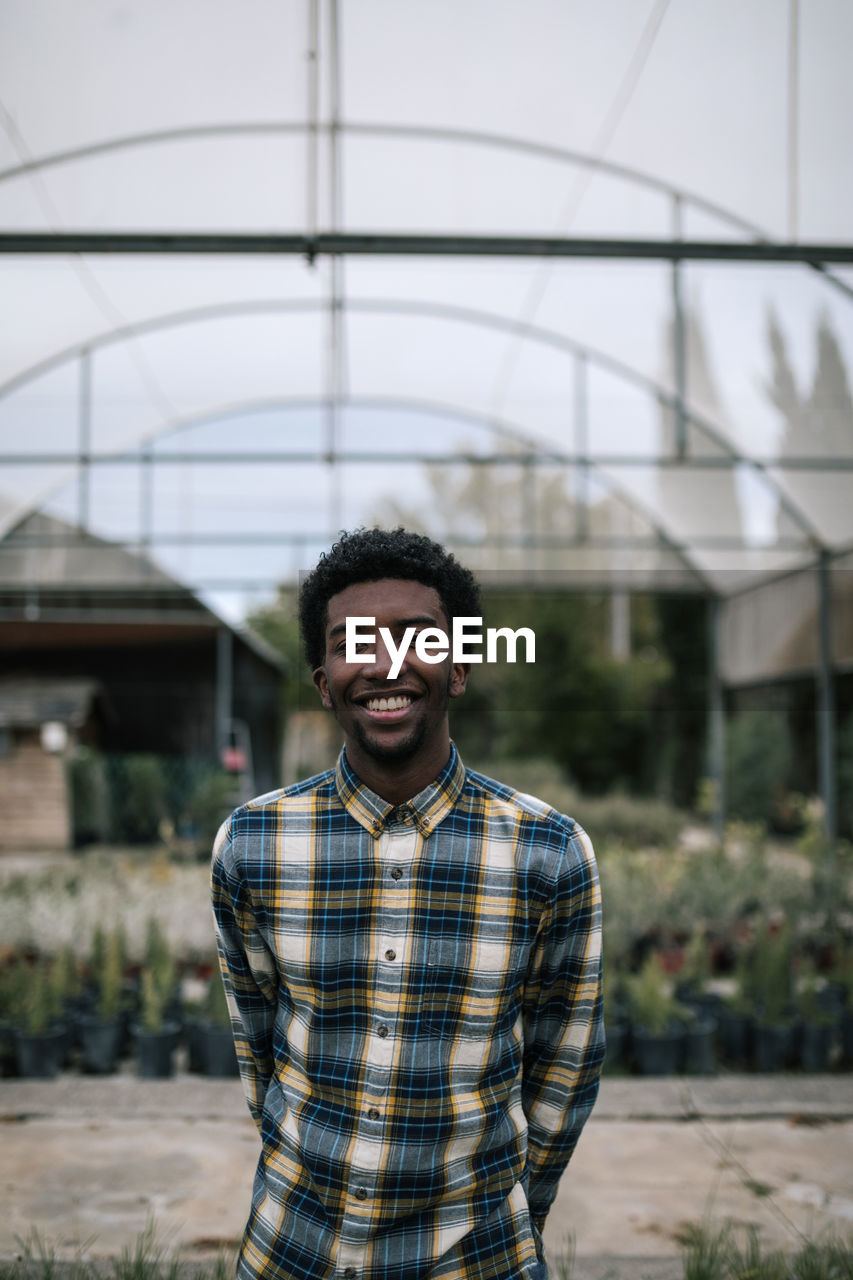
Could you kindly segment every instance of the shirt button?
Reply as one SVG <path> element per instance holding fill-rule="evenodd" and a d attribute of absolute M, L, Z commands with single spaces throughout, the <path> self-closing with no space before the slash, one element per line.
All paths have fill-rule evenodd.
<path fill-rule="evenodd" d="M 354 1280 L 357 1275 L 357 1271 L 355 1267 L 350 1266 L 345 1269 L 343 1273 L 345 1280 Z"/>
<path fill-rule="evenodd" d="M 388 948 L 385 953 L 385 959 L 388 961 L 392 961 L 396 959 L 396 950 Z"/>
<path fill-rule="evenodd" d="M 391 872 L 391 878 L 395 880 L 402 878 L 403 873 L 400 868 L 395 867 Z"/>
<path fill-rule="evenodd" d="M 370 1108 L 367 1113 L 368 1118 L 375 1121 L 380 1119 L 380 1113 L 378 1109 L 374 1108 Z"/>
<path fill-rule="evenodd" d="M 362 1188 L 358 1188 L 355 1193 L 355 1198 L 360 1201 L 363 1201 L 367 1199 L 368 1193 L 366 1189 Z"/>
<path fill-rule="evenodd" d="M 385 1038 L 389 1035 L 389 1030 L 387 1026 L 382 1025 L 378 1028 L 377 1033 L 380 1038 Z"/>

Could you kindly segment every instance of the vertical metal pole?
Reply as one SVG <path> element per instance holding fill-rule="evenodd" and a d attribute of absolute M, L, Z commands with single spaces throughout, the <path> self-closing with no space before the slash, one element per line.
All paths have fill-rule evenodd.
<path fill-rule="evenodd" d="M 537 528 L 538 524 L 537 515 L 536 474 L 534 458 L 528 454 L 522 465 L 521 476 L 522 544 L 525 549 L 534 549 L 537 544 Z M 534 564 L 527 564 L 525 568 L 534 569 Z"/>
<path fill-rule="evenodd" d="M 708 606 L 708 774 L 714 786 L 714 807 L 712 815 L 713 830 L 718 840 L 722 841 L 725 826 L 727 801 L 725 786 L 725 713 L 722 682 L 720 672 L 720 640 L 722 608 L 720 599 L 714 596 L 709 599 Z"/>
<path fill-rule="evenodd" d="M 222 626 L 217 633 L 216 666 L 216 704 L 215 711 L 216 721 L 215 726 L 217 755 L 221 758 L 223 749 L 228 745 L 232 719 L 233 701 L 233 635 L 228 627 Z"/>
<path fill-rule="evenodd" d="M 588 450 L 588 407 L 587 362 L 585 355 L 579 353 L 575 358 L 574 369 L 575 404 L 575 442 L 578 466 L 575 484 L 576 511 L 575 516 L 576 536 L 579 543 L 586 541 L 588 534 L 588 482 L 589 470 L 587 458 Z"/>
<path fill-rule="evenodd" d="M 817 680 L 817 720 L 819 785 L 824 808 L 824 830 L 828 840 L 833 843 L 837 834 L 837 802 L 835 756 L 836 736 L 833 670 L 832 633 L 832 590 L 829 555 L 824 549 L 820 555 L 818 570 L 818 601 L 819 657 Z"/>
<path fill-rule="evenodd" d="M 672 263 L 673 331 L 673 365 L 675 388 L 675 451 L 677 458 L 684 459 L 687 449 L 687 425 L 686 408 L 687 386 L 686 329 L 683 299 L 683 262 L 675 258 Z M 682 214 L 680 197 L 674 198 L 674 239 L 682 239 Z"/>
<path fill-rule="evenodd" d="M 306 164 L 306 226 L 310 236 L 316 236 L 318 229 L 319 130 L 319 17 L 318 10 L 319 0 L 308 0 L 308 86 L 307 111 L 309 127 L 307 141 Z"/>
<path fill-rule="evenodd" d="M 610 593 L 610 645 L 611 657 L 618 661 L 629 661 L 631 654 L 631 597 L 627 590 L 615 586 Z"/>
<path fill-rule="evenodd" d="M 77 521 L 78 527 L 82 532 L 88 527 L 90 507 L 90 462 L 91 440 L 91 352 L 88 348 L 81 351 L 79 367 L 78 400 L 78 470 Z"/>
<path fill-rule="evenodd" d="M 789 0 L 788 63 L 787 120 L 787 206 L 788 238 L 791 243 L 796 241 L 798 234 L 799 135 L 799 0 Z"/>
<path fill-rule="evenodd" d="M 331 532 L 336 534 L 340 531 L 342 499 L 338 457 L 340 401 L 344 391 L 342 318 L 343 308 L 343 261 L 338 257 L 332 257 L 330 264 L 330 286 L 327 385 L 327 454 L 330 477 L 329 509 Z M 340 139 L 340 68 L 339 17 L 337 0 L 330 0 L 330 84 L 331 114 L 329 166 L 330 206 L 330 226 L 333 231 L 340 229 L 342 214 L 342 197 Z"/>
<path fill-rule="evenodd" d="M 150 442 L 144 445 L 141 456 L 140 489 L 140 548 L 147 559 L 150 555 L 150 551 L 153 525 L 153 451 L 152 446 Z"/>

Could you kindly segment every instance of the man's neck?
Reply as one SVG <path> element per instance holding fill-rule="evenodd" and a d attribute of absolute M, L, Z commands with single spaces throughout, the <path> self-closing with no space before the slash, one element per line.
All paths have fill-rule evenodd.
<path fill-rule="evenodd" d="M 362 783 L 383 799 L 394 805 L 401 804 L 413 798 L 438 777 L 450 757 L 450 741 L 442 759 L 434 760 L 419 756 L 405 762 L 379 762 L 347 744 L 346 751 L 348 763 Z"/>

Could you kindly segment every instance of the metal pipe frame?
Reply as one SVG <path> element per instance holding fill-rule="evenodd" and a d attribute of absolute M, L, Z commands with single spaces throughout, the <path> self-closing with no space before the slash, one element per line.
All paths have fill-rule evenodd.
<path fill-rule="evenodd" d="M 335 450 L 336 461 L 349 464 L 415 464 L 505 466 L 529 465 L 631 469 L 677 469 L 683 471 L 731 471 L 733 460 L 710 455 L 682 458 L 664 455 L 573 452 L 545 448 L 502 453 L 461 451 L 450 453 L 427 453 L 416 450 Z M 152 452 L 150 441 L 141 445 L 114 451 L 47 451 L 35 453 L 0 453 L 0 466 L 69 465 L 84 463 L 92 466 L 133 464 L 266 465 L 279 463 L 283 465 L 316 464 L 329 461 L 327 448 L 310 450 L 267 449 L 259 450 L 212 450 Z M 853 457 L 839 458 L 799 457 L 795 458 L 758 457 L 749 460 L 762 469 L 784 472 L 853 471 Z M 201 425 L 211 419 L 203 418 L 193 425 Z"/>
<path fill-rule="evenodd" d="M 620 535 L 592 535 L 583 530 L 570 536 L 529 533 L 505 533 L 500 539 L 484 537 L 475 539 L 466 544 L 473 547 L 508 547 L 544 550 L 564 550 L 584 548 L 603 550 L 666 550 L 683 557 L 692 547 L 709 551 L 784 551 L 811 555 L 811 548 L 802 542 L 791 539 L 780 540 L 769 545 L 749 544 L 734 536 L 707 535 L 687 540 L 663 539 L 659 532 L 651 537 Z M 144 539 L 144 546 L 235 546 L 240 547 L 293 545 L 305 540 L 306 534 L 280 531 L 253 533 L 225 532 L 197 532 L 189 533 L 167 532 L 149 533 Z M 140 545 L 139 538 L 93 540 L 92 535 L 51 533 L 21 535 L 13 532 L 0 541 L 0 551 L 35 548 L 84 547 L 96 551 L 100 540 L 106 548 L 120 547 L 131 549 Z M 801 568 L 811 567 L 814 560 L 810 558 Z M 696 572 L 694 565 L 685 565 L 692 574 Z M 318 532 L 317 538 L 326 536 Z M 800 568 L 788 572 L 801 572 Z"/>
<path fill-rule="evenodd" d="M 87 340 L 86 349 L 94 349 L 173 325 L 188 324 L 216 316 L 320 310 L 326 305 L 321 301 L 277 303 L 267 301 L 198 308 L 171 316 L 157 317 L 122 330 L 110 330 Z M 521 331 L 525 338 L 591 363 L 649 394 L 675 412 L 678 407 L 678 395 L 610 355 L 584 345 L 551 330 L 526 324 Z M 355 313 L 409 315 L 447 320 L 517 335 L 520 327 L 506 317 L 470 308 L 441 304 L 379 299 L 347 300 L 346 309 Z M 686 418 L 725 451 L 731 466 L 740 463 L 752 467 L 770 486 L 782 509 L 818 549 L 824 544 L 818 530 L 802 509 L 775 480 L 769 467 L 737 450 L 728 437 L 723 426 L 692 410 Z M 522 434 L 501 422 L 450 406 L 417 400 L 374 397 L 360 402 L 374 406 L 384 404 L 442 413 L 478 425 L 485 425 L 518 442 Z M 82 354 L 83 344 L 68 348 L 18 374 L 0 387 L 0 398 L 40 375 Z M 165 424 L 143 438 L 152 439 L 206 418 L 198 416 Z M 235 410 L 233 405 L 208 416 L 209 421 Z M 541 443 L 527 437 L 528 448 L 541 453 Z M 289 402 L 316 405 L 323 402 L 315 398 Z M 652 521 L 663 527 L 659 514 L 651 513 Z"/>
<path fill-rule="evenodd" d="M 736 262 L 752 264 L 796 264 L 821 267 L 827 264 L 853 264 L 853 245 L 826 243 L 782 243 L 619 238 L 403 234 L 344 232 L 298 233 L 156 232 L 81 231 L 56 233 L 34 232 L 0 232 L 0 255 L 156 255 L 242 255 L 301 256 L 311 263 L 319 257 L 372 256 L 412 257 L 587 258 L 640 260 Z"/>
<path fill-rule="evenodd" d="M 818 562 L 818 613 L 819 659 L 817 674 L 817 709 L 818 765 L 819 784 L 824 807 L 823 825 L 830 846 L 837 836 L 837 784 L 835 755 L 836 727 L 833 666 L 832 625 L 832 589 L 829 557 L 823 551 Z"/>

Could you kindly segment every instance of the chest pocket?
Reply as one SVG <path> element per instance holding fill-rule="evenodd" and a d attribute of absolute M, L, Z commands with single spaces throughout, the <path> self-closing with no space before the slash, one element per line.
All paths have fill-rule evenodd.
<path fill-rule="evenodd" d="M 520 1011 L 524 982 L 524 949 L 522 945 L 510 944 L 504 940 L 466 939 L 439 936 L 429 939 L 426 954 L 426 965 L 420 1023 L 435 1034 L 456 1036 L 467 1039 L 486 1039 L 510 1030 Z"/>

